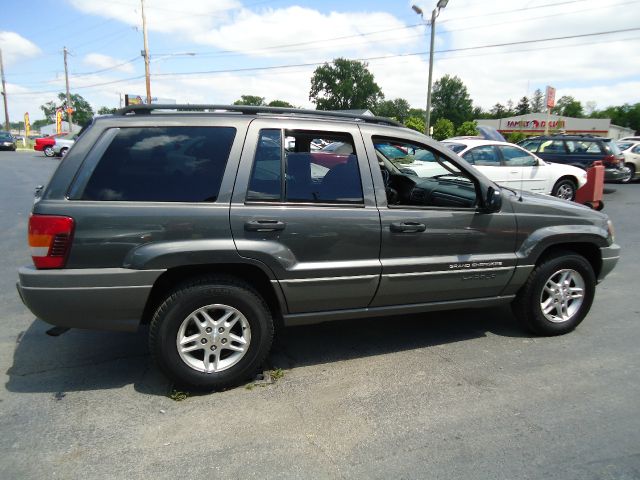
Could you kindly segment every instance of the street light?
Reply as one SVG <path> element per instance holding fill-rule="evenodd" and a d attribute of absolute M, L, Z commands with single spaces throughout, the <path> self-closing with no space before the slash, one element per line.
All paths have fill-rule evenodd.
<path fill-rule="evenodd" d="M 435 33 L 435 22 L 440 10 L 446 7 L 448 3 L 448 0 L 439 0 L 435 8 L 432 12 L 431 21 L 426 23 L 431 27 L 431 30 L 429 64 L 428 87 L 425 126 L 425 134 L 430 136 L 430 120 L 431 98 L 432 75 Z M 424 22 L 424 17 L 422 9 L 416 5 L 412 5 L 413 11 L 421 17 Z"/>

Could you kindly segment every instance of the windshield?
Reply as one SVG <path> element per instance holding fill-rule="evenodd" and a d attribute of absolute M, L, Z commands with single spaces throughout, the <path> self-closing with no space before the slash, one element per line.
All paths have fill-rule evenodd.
<path fill-rule="evenodd" d="M 627 150 L 629 148 L 633 145 L 633 142 L 617 142 L 617 145 L 621 151 Z"/>
<path fill-rule="evenodd" d="M 9 133 L 5 132 L 0 132 L 0 138 L 2 138 L 4 140 L 8 140 L 12 139 L 12 137 Z"/>
<path fill-rule="evenodd" d="M 459 153 L 464 150 L 467 146 L 465 144 L 459 143 L 444 143 L 444 145 L 445 145 L 455 153 Z"/>

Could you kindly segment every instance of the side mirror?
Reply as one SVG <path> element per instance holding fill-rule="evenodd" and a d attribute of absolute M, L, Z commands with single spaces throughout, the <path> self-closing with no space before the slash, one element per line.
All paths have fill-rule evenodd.
<path fill-rule="evenodd" d="M 487 190 L 485 201 L 485 211 L 489 213 L 496 212 L 500 210 L 502 205 L 502 198 L 501 193 L 499 189 L 497 191 L 494 187 L 490 186 Z"/>

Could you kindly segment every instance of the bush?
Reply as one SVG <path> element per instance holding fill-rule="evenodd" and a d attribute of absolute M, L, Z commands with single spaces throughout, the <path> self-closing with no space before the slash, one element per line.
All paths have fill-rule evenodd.
<path fill-rule="evenodd" d="M 456 136 L 473 136 L 478 135 L 477 121 L 465 121 L 460 125 L 456 131 Z"/>
<path fill-rule="evenodd" d="M 443 118 L 439 118 L 435 123 L 433 127 L 433 138 L 439 141 L 454 136 L 454 124 L 450 120 Z"/>
<path fill-rule="evenodd" d="M 527 137 L 528 136 L 521 132 L 514 132 L 510 133 L 507 133 L 505 137 L 508 142 L 513 143 L 517 143 L 527 138 Z"/>
<path fill-rule="evenodd" d="M 423 118 L 418 117 L 414 116 L 409 116 L 405 122 L 405 126 L 406 126 L 421 133 L 424 133 L 425 129 L 425 122 Z"/>

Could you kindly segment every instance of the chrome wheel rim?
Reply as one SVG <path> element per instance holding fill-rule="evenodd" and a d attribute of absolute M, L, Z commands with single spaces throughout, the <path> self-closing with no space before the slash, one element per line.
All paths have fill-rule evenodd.
<path fill-rule="evenodd" d="M 561 185 L 560 185 L 556 193 L 556 197 L 567 200 L 571 200 L 572 199 L 574 194 L 574 190 L 572 186 L 568 184 L 563 184 Z"/>
<path fill-rule="evenodd" d="M 633 176 L 632 170 L 627 166 L 623 167 L 623 168 L 625 172 L 625 176 L 620 180 L 622 183 L 626 183 L 630 182 Z"/>
<path fill-rule="evenodd" d="M 540 297 L 540 307 L 546 319 L 554 323 L 561 323 L 569 321 L 576 315 L 583 303 L 585 292 L 585 282 L 580 273 L 572 269 L 562 269 L 552 274 L 546 282 Z"/>
<path fill-rule="evenodd" d="M 181 324 L 176 337 L 176 347 L 182 361 L 192 369 L 206 373 L 214 373 L 223 371 L 236 365 L 245 355 L 249 347 L 251 339 L 251 329 L 246 317 L 239 311 L 231 306 L 220 304 L 212 304 L 197 309 L 185 318 Z"/>

